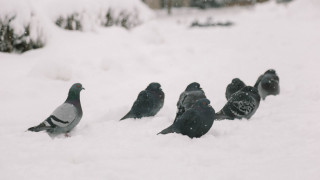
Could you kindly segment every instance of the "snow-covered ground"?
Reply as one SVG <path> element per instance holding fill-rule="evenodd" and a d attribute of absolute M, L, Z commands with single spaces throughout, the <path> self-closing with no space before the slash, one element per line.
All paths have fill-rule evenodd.
<path fill-rule="evenodd" d="M 161 10 L 155 19 L 129 31 L 119 27 L 99 28 L 95 31 L 84 32 L 66 31 L 52 25 L 45 48 L 18 54 L 0 53 L 0 107 L 1 111 L 0 126 L 0 179 L 20 180 L 25 179 L 39 180 L 102 179 L 156 179 L 275 180 L 318 180 L 320 176 L 320 124 L 318 112 L 320 101 L 319 67 L 320 63 L 320 3 L 316 0 L 297 0 L 287 6 L 265 3 L 253 8 L 234 8 L 215 10 L 174 9 L 173 16 L 167 18 Z M 268 97 L 266 101 L 262 101 L 255 115 L 249 120 L 221 121 L 214 123 L 210 131 L 201 138 L 193 139 L 177 134 L 155 135 L 172 123 L 176 110 L 176 102 L 180 94 L 190 82 L 196 81 L 200 83 L 215 110 L 220 110 L 226 102 L 224 94 L 226 85 L 235 77 L 239 77 L 249 85 L 253 85 L 260 74 L 273 67 L 280 77 L 281 95 Z M 26 132 L 27 128 L 38 124 L 63 102 L 71 85 L 76 82 L 82 83 L 86 90 L 81 93 L 81 98 L 84 115 L 80 123 L 71 133 L 71 138 L 60 137 L 52 139 L 45 133 Z M 160 82 L 166 95 L 164 108 L 154 117 L 135 120 L 118 121 L 129 109 L 139 93 L 151 82 Z M 235 24 L 231 27 L 189 28 L 190 23 L 196 19 L 205 21 L 210 15 L 214 21 L 232 20 Z"/>

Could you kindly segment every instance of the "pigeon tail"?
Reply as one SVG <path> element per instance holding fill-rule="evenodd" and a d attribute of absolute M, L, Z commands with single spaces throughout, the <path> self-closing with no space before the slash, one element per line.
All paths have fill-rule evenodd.
<path fill-rule="evenodd" d="M 232 120 L 234 119 L 226 115 L 221 111 L 223 110 L 219 111 L 219 112 L 215 114 L 215 116 L 214 120 Z"/>
<path fill-rule="evenodd" d="M 32 127 L 28 129 L 28 131 L 39 132 L 40 131 L 52 129 L 51 128 L 50 126 L 46 126 L 46 124 L 44 123 L 42 123 L 37 126 Z"/>
<path fill-rule="evenodd" d="M 170 126 L 167 128 L 158 133 L 157 135 L 161 134 L 165 134 L 174 133 L 176 132 L 172 124 L 171 126 Z"/>
<path fill-rule="evenodd" d="M 120 119 L 120 121 L 125 119 L 132 118 L 136 118 L 134 114 L 130 113 L 132 112 L 130 110 L 125 116 Z"/>

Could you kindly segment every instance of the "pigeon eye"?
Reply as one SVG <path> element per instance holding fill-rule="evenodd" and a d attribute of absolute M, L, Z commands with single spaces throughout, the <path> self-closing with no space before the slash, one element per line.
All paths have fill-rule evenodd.
<path fill-rule="evenodd" d="M 202 102 L 203 105 L 206 105 L 206 102 Z"/>
<path fill-rule="evenodd" d="M 76 85 L 77 88 L 80 88 L 80 85 Z"/>

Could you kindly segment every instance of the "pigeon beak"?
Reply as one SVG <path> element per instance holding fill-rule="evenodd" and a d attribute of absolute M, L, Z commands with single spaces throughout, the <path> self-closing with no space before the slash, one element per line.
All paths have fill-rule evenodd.
<path fill-rule="evenodd" d="M 86 89 L 82 87 L 82 90 L 84 90 Z"/>

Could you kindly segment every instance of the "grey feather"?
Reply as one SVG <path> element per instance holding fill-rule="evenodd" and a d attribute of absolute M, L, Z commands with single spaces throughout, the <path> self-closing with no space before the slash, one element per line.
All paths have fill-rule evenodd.
<path fill-rule="evenodd" d="M 240 119 L 244 118 L 249 119 L 253 116 L 258 108 L 260 103 L 260 99 L 261 99 L 257 89 L 248 85 L 232 95 L 228 100 L 228 101 L 224 107 L 217 113 L 216 113 L 215 117 L 217 120 L 230 119 L 228 120 Z"/>
<path fill-rule="evenodd" d="M 258 89 L 260 95 L 263 100 L 268 96 L 271 95 L 278 95 L 280 92 L 279 77 L 274 69 L 268 69 L 263 75 L 259 76 L 259 77 L 254 86 L 254 87 Z"/>
<path fill-rule="evenodd" d="M 155 116 L 160 110 L 163 107 L 165 95 L 161 88 L 161 85 L 158 83 L 150 83 L 146 89 L 140 92 L 129 112 L 122 118 L 119 120 L 123 120 L 129 118 L 137 118 L 139 119 L 143 117 L 148 117 Z"/>
<path fill-rule="evenodd" d="M 58 107 L 52 114 L 54 116 L 66 123 L 64 123 L 54 120 L 56 119 L 51 118 L 52 122 L 57 126 L 61 127 L 65 127 L 69 125 L 72 122 L 77 119 L 78 119 L 77 109 L 76 108 L 73 104 L 68 103 L 64 103 Z"/>
<path fill-rule="evenodd" d="M 49 117 L 37 126 L 29 128 L 28 130 L 31 131 L 37 132 L 46 130 L 49 133 L 54 134 L 67 133 L 73 129 L 80 121 L 82 117 L 83 114 L 80 101 L 80 92 L 83 88 L 84 89 L 80 83 L 76 83 L 70 88 L 68 96 L 65 102 L 61 105 L 57 107 Z"/>
<path fill-rule="evenodd" d="M 83 112 L 79 113 L 80 111 L 72 104 L 66 103 L 64 103 L 58 107 L 52 114 L 54 116 L 60 120 L 62 121 L 58 121 L 51 117 L 50 119 L 55 126 L 55 127 L 49 130 L 48 131 L 48 132 L 53 133 L 65 133 L 70 131 L 79 123 L 81 118 L 82 118 L 82 113 Z"/>
<path fill-rule="evenodd" d="M 180 134 L 189 136 L 191 138 L 198 137 L 196 138 L 200 137 L 208 132 L 212 126 L 214 119 L 215 112 L 214 110 L 210 105 L 210 101 L 207 99 L 200 99 L 189 109 L 175 120 L 172 125 L 158 133 L 159 134 L 178 133 Z"/>
<path fill-rule="evenodd" d="M 181 93 L 179 99 L 177 103 L 177 113 L 175 119 L 175 120 L 179 117 L 185 112 L 189 109 L 200 99 L 206 98 L 204 91 L 200 88 L 200 84 L 195 82 L 189 84 L 184 92 Z"/>

